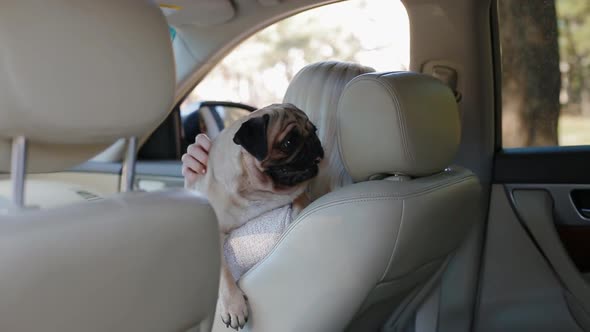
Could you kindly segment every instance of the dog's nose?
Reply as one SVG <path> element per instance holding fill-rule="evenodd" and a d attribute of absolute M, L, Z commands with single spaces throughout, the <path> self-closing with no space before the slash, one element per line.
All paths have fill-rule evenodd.
<path fill-rule="evenodd" d="M 316 157 L 316 159 L 314 161 L 315 164 L 319 164 L 321 162 L 322 158 L 320 157 Z"/>

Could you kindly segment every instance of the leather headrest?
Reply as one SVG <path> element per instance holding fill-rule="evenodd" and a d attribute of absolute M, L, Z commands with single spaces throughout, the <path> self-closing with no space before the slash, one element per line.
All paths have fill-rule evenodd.
<path fill-rule="evenodd" d="M 440 81 L 428 75 L 409 72 L 388 72 L 361 75 L 350 82 L 345 89 L 339 103 L 338 118 L 338 137 L 344 165 L 355 181 L 364 181 L 373 176 L 385 174 L 398 174 L 414 177 L 427 176 L 444 170 L 452 161 L 457 151 L 460 140 L 460 126 L 458 108 L 452 91 Z"/>
<path fill-rule="evenodd" d="M 343 166 L 336 143 L 336 115 L 340 97 L 345 87 L 353 78 L 365 73 L 374 72 L 372 68 L 353 63 L 330 61 L 326 61 L 308 65 L 299 71 L 290 83 L 283 101 L 294 104 L 305 112 L 318 129 L 318 134 L 326 153 L 324 159 L 320 165 L 320 171 L 317 177 L 310 183 L 309 190 L 312 198 L 319 197 L 335 188 L 353 182 Z"/>
<path fill-rule="evenodd" d="M 28 170 L 32 172 L 61 170 L 87 160 L 122 137 L 139 136 L 153 130 L 166 116 L 173 100 L 175 85 L 174 61 L 167 23 L 159 8 L 148 1 L 90 0 L 9 0 L 3 2 L 0 12 L 0 104 L 0 172 L 9 170 L 11 141 L 15 136 L 25 136 L 29 142 Z"/>

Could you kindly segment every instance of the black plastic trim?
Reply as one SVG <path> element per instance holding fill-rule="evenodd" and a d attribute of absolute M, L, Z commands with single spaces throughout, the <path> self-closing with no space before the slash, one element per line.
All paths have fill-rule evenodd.
<path fill-rule="evenodd" d="M 533 183 L 556 184 L 590 184 L 590 146 L 574 146 L 570 147 L 536 147 L 503 149 L 495 155 L 494 168 L 494 183 Z"/>
<path fill-rule="evenodd" d="M 149 137 L 140 148 L 137 155 L 138 160 L 180 160 L 183 150 L 180 133 L 181 127 L 179 108 L 175 107 L 171 113 L 166 118 Z"/>
<path fill-rule="evenodd" d="M 202 107 L 216 107 L 214 106 L 230 107 L 244 109 L 250 112 L 254 112 L 257 108 L 253 106 L 241 103 L 228 101 L 204 101 L 198 104 L 200 109 L 201 106 Z"/>
<path fill-rule="evenodd" d="M 502 144 L 502 65 L 500 35 L 499 25 L 498 4 L 496 0 L 492 0 L 491 3 L 491 22 L 492 44 L 493 81 L 494 91 L 494 132 L 495 138 L 494 136 L 495 151 L 501 150 Z"/>

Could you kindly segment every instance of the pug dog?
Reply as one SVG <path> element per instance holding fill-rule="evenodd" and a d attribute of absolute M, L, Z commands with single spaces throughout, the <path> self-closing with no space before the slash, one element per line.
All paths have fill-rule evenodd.
<path fill-rule="evenodd" d="M 227 235 L 250 220 L 267 212 L 292 203 L 292 218 L 309 203 L 305 191 L 308 182 L 318 174 L 320 162 L 324 156 L 324 151 L 317 135 L 317 130 L 303 111 L 291 104 L 274 104 L 255 111 L 246 117 L 235 122 L 220 133 L 212 143 L 209 153 L 207 173 L 194 184 L 194 189 L 206 195 L 218 218 L 222 247 Z M 247 297 L 239 288 L 228 267 L 223 254 L 220 284 L 219 312 L 224 323 L 227 327 L 243 328 L 248 318 Z"/>

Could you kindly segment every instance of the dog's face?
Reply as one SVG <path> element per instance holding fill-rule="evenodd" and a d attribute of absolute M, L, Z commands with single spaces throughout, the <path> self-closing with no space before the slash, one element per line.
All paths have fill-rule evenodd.
<path fill-rule="evenodd" d="M 324 152 L 316 132 L 316 128 L 309 120 L 305 113 L 291 104 L 274 104 L 256 111 L 251 118 L 244 122 L 236 133 L 233 139 L 234 143 L 242 146 L 256 161 L 257 166 L 262 173 L 271 178 L 274 184 L 279 187 L 293 187 L 303 183 L 316 176 L 319 170 L 318 165 L 324 156 Z"/>

